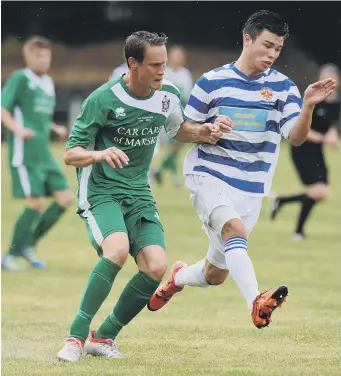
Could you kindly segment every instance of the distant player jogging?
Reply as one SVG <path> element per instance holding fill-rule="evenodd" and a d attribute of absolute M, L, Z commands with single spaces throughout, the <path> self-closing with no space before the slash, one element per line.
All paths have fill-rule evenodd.
<path fill-rule="evenodd" d="M 26 269 L 20 262 L 20 258 L 24 258 L 33 267 L 37 269 L 43 269 L 47 266 L 44 261 L 38 258 L 36 254 L 36 246 L 38 242 L 58 221 L 66 210 L 73 202 L 73 194 L 70 189 L 62 171 L 51 152 L 50 143 L 50 136 L 51 130 L 61 138 L 66 138 L 68 133 L 66 127 L 53 123 L 53 117 L 56 99 L 53 81 L 47 74 L 50 68 L 52 56 L 50 41 L 38 35 L 27 40 L 23 48 L 24 57 L 27 67 L 12 73 L 2 90 L 1 117 L 2 122 L 7 129 L 8 158 L 12 183 L 12 193 L 14 197 L 25 200 L 25 208 L 15 223 L 11 242 L 2 260 L 2 268 L 11 271 L 22 271 Z M 44 211 L 45 197 L 52 195 L 55 201 Z"/>
<path fill-rule="evenodd" d="M 312 125 L 305 142 L 299 147 L 291 146 L 291 154 L 294 165 L 301 181 L 306 187 L 306 191 L 289 196 L 279 196 L 275 195 L 272 199 L 271 218 L 273 221 L 277 216 L 278 212 L 287 204 L 296 202 L 301 204 L 301 209 L 299 213 L 295 230 L 293 236 L 293 240 L 298 241 L 306 239 L 304 227 L 308 218 L 316 204 L 325 200 L 328 196 L 328 171 L 324 153 L 324 146 L 330 146 L 336 148 L 340 148 L 340 139 L 338 133 L 340 129 L 340 99 L 336 91 L 323 101 L 316 105 L 312 117 Z M 326 64 L 320 68 L 320 80 L 330 77 L 335 78 L 337 89 L 340 84 L 340 76 L 338 67 L 332 64 Z"/>
<path fill-rule="evenodd" d="M 203 144 L 196 146 L 189 151 L 184 162 L 185 182 L 194 206 L 202 222 L 210 241 L 206 257 L 190 267 L 181 262 L 175 263 L 167 281 L 157 289 L 148 305 L 149 310 L 155 311 L 161 308 L 177 293 L 183 290 L 185 285 L 202 287 L 222 284 L 229 272 L 245 298 L 252 317 L 253 323 L 258 329 L 269 325 L 273 311 L 284 302 L 288 293 L 288 288 L 283 286 L 260 293 L 254 269 L 248 254 L 248 236 L 256 223 L 260 212 L 262 199 L 269 192 L 278 157 L 281 137 L 287 138 L 293 145 L 299 145 L 304 142 L 310 129 L 312 113 L 316 104 L 322 101 L 334 92 L 335 80 L 328 78 L 308 86 L 304 94 L 303 105 L 296 85 L 287 77 L 271 68 L 281 51 L 284 41 L 288 35 L 288 26 L 278 14 L 267 11 L 260 11 L 248 17 L 243 30 L 243 52 L 237 61 L 223 66 L 204 74 L 196 83 L 184 113 L 192 120 L 200 122 L 214 122 L 220 114 L 227 116 L 233 121 L 232 131 L 228 133 L 214 145 Z"/>

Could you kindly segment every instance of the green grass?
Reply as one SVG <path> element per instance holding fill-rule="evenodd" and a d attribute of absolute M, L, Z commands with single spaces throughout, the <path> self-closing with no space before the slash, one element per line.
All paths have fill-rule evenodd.
<path fill-rule="evenodd" d="M 340 289 L 341 285 L 340 272 L 340 216 L 341 198 L 340 155 L 336 152 L 327 152 L 330 169 L 331 195 L 329 201 L 316 207 L 306 229 L 310 237 L 303 243 L 293 243 L 290 239 L 299 207 L 294 204 L 284 208 L 275 224 L 268 221 L 268 202 L 264 200 L 261 217 L 250 239 L 249 252 L 254 263 L 261 290 L 284 283 L 289 286 L 291 294 L 283 309 L 275 312 L 272 327 L 259 331 L 253 326 L 241 294 L 230 279 L 222 286 L 207 289 L 187 288 L 160 312 L 152 313 L 145 309 L 130 325 L 124 329 L 118 338 L 119 349 L 127 355 L 125 361 L 85 357 L 77 364 L 61 364 L 56 361 L 56 355 L 68 333 L 68 327 L 75 314 L 89 274 L 96 261 L 96 253 L 88 243 L 83 223 L 71 209 L 57 226 L 39 243 L 39 254 L 49 263 L 46 271 L 31 271 L 19 274 L 2 273 L 2 375 L 121 375 L 176 376 L 180 375 L 287 376 L 332 376 L 340 375 Z M 155 195 L 165 229 L 170 264 L 179 259 L 191 263 L 205 256 L 208 243 L 185 189 L 176 190 L 169 185 L 155 188 Z M 21 210 L 23 202 L 12 200 L 4 145 L 2 155 L 2 250 L 7 247 L 15 218 Z M 273 188 L 289 194 L 302 190 L 290 162 L 287 145 L 284 144 Z M 130 259 L 117 279 L 110 295 L 93 322 L 94 327 L 98 326 L 112 308 L 121 290 L 137 269 Z M 64 168 L 70 182 L 75 189 L 75 174 L 73 168 Z M 55 155 L 61 160 L 62 146 L 54 145 Z"/>

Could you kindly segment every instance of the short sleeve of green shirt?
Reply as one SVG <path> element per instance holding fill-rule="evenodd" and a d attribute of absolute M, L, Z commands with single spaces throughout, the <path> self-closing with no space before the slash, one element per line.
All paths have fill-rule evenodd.
<path fill-rule="evenodd" d="M 66 145 L 66 148 L 74 148 L 72 147 L 80 146 L 86 149 L 90 143 L 94 141 L 98 131 L 105 126 L 107 117 L 108 111 L 102 103 L 99 95 L 91 95 L 83 102 L 80 113 L 73 126 Z"/>
<path fill-rule="evenodd" d="M 172 110 L 166 121 L 165 128 L 167 135 L 172 138 L 175 137 L 182 123 L 187 120 L 187 117 L 185 116 L 183 108 L 181 102 L 180 93 L 178 89 L 173 85 L 172 90 L 172 94 L 176 94 L 178 101 L 177 99 L 176 104 Z"/>
<path fill-rule="evenodd" d="M 167 133 L 169 137 L 175 137 L 178 132 L 181 125 L 181 124 L 187 120 L 187 118 L 184 113 L 181 103 L 179 103 L 173 110 L 169 116 L 166 122 L 165 127 L 166 133 Z"/>
<path fill-rule="evenodd" d="M 20 95 L 22 94 L 26 79 L 24 75 L 21 71 L 17 71 L 10 76 L 2 90 L 1 101 L 1 106 L 7 110 L 11 112 L 20 99 Z"/>

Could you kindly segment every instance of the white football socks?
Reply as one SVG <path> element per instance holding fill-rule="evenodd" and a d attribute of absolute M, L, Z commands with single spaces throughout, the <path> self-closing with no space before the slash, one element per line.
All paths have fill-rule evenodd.
<path fill-rule="evenodd" d="M 247 253 L 247 238 L 235 236 L 228 239 L 224 245 L 224 250 L 226 259 L 226 263 L 229 273 L 240 290 L 246 300 L 249 310 L 252 310 L 253 302 L 257 295 L 259 295 L 258 284 L 252 262 Z"/>
<path fill-rule="evenodd" d="M 189 286 L 206 287 L 210 285 L 205 278 L 204 273 L 205 260 L 201 260 L 196 263 L 192 265 L 181 268 L 175 275 L 174 279 L 177 286 L 183 286 L 187 285 Z"/>

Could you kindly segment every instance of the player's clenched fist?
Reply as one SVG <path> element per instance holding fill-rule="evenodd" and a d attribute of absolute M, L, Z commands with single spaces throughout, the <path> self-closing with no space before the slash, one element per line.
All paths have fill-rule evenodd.
<path fill-rule="evenodd" d="M 123 165 L 127 165 L 129 161 L 129 159 L 127 155 L 121 150 L 115 147 L 111 147 L 102 151 L 96 151 L 93 153 L 94 161 L 97 162 L 106 162 L 113 168 L 118 167 L 123 169 Z"/>
<path fill-rule="evenodd" d="M 209 123 L 206 123 L 201 126 L 199 131 L 200 141 L 205 143 L 214 144 L 223 136 L 223 133 L 218 125 Z"/>
<path fill-rule="evenodd" d="M 232 120 L 227 116 L 219 115 L 215 120 L 214 124 L 218 125 L 219 126 L 221 131 L 225 133 L 232 131 Z"/>

